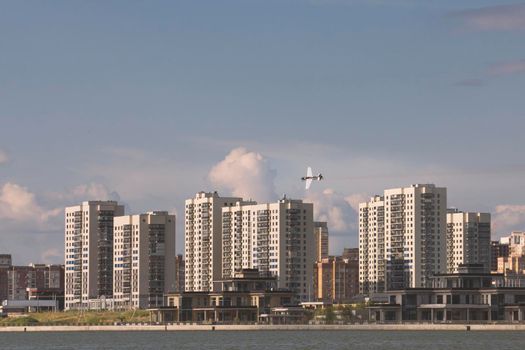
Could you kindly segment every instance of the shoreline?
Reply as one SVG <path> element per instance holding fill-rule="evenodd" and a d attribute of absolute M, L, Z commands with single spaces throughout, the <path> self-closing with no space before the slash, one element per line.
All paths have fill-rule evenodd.
<path fill-rule="evenodd" d="M 121 325 L 91 326 L 22 326 L 0 327 L 0 332 L 92 332 L 96 331 L 113 332 L 132 331 L 136 332 L 145 331 L 166 331 L 170 332 L 185 331 L 525 331 L 525 324 L 382 324 L 380 325 Z"/>

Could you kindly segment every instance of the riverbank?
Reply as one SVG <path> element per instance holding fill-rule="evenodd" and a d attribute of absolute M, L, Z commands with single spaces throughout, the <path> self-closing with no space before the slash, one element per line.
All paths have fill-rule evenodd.
<path fill-rule="evenodd" d="M 22 326 L 0 327 L 0 332 L 88 332 L 101 331 L 110 332 L 133 331 L 318 331 L 322 330 L 333 331 L 525 331 L 525 324 L 417 324 L 379 324 L 357 325 L 210 325 L 182 324 L 180 325 L 109 325 L 99 326 L 95 325 L 77 326 Z"/>

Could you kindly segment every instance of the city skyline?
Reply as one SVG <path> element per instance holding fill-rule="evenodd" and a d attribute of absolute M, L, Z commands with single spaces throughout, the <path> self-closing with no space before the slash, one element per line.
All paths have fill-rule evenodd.
<path fill-rule="evenodd" d="M 3 51 L 0 68 L 0 246 L 20 264 L 32 262 L 63 263 L 64 207 L 88 200 L 118 200 L 125 205 L 127 215 L 163 209 L 180 217 L 184 212 L 184 200 L 199 191 L 219 191 L 221 196 L 237 196 L 261 202 L 273 202 L 285 195 L 314 204 L 315 220 L 328 222 L 331 254 L 340 254 L 343 247 L 357 246 L 357 205 L 384 190 L 422 182 L 447 187 L 449 205 L 470 212 L 491 212 L 494 238 L 525 228 L 525 194 L 521 183 L 525 167 L 518 144 L 524 124 L 521 88 L 525 81 L 524 4 L 509 1 L 479 0 L 476 4 L 453 1 L 310 0 L 252 1 L 227 0 L 219 3 L 211 1 L 96 2 L 73 4 L 63 1 L 52 3 L 7 2 L 0 16 Z M 300 178 L 308 165 L 326 178 L 305 192 Z M 177 219 L 177 253 L 182 253 L 184 230 L 181 221 Z"/>

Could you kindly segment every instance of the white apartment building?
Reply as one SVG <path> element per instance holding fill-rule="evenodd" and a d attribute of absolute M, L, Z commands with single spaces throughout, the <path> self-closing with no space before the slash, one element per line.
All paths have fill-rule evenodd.
<path fill-rule="evenodd" d="M 315 255 L 316 257 L 316 262 L 318 262 L 329 257 L 329 234 L 328 227 L 326 222 L 314 222 L 314 232 L 316 251 Z"/>
<path fill-rule="evenodd" d="M 490 273 L 491 257 L 491 218 L 490 213 L 483 213 L 463 212 L 456 209 L 449 209 L 447 213 L 447 273 L 458 273 L 458 268 L 460 264 L 481 264 L 486 272 Z"/>
<path fill-rule="evenodd" d="M 384 203 L 384 198 L 381 196 L 373 196 L 369 202 L 360 203 L 359 208 L 359 294 L 368 294 L 382 292 L 385 288 L 385 258 Z"/>
<path fill-rule="evenodd" d="M 313 217 L 313 204 L 284 198 L 274 203 L 259 204 L 237 201 L 234 206 L 222 208 L 223 226 L 222 247 L 223 255 L 222 274 L 224 279 L 234 277 L 236 271 L 245 268 L 258 269 L 261 275 L 266 275 L 276 276 L 278 288 L 289 289 L 296 293 L 300 301 L 312 300 L 314 296 L 313 285 L 313 267 L 316 257 L 316 252 Z"/>
<path fill-rule="evenodd" d="M 384 194 L 385 200 L 385 248 L 387 289 L 392 290 L 406 287 L 415 288 L 427 286 L 432 276 L 436 273 L 445 273 L 447 264 L 446 257 L 446 223 L 447 193 L 446 188 L 439 188 L 432 184 L 417 184 L 410 187 L 386 190 Z"/>
<path fill-rule="evenodd" d="M 124 309 L 129 308 L 151 308 L 163 306 L 163 295 L 175 290 L 175 257 L 176 217 L 165 211 L 153 211 L 145 214 L 114 217 L 114 240 L 113 296 L 116 308 Z"/>
<path fill-rule="evenodd" d="M 360 288 L 363 293 L 368 293 L 407 288 L 416 288 L 425 286 L 430 282 L 430 278 L 433 274 L 446 272 L 447 263 L 446 256 L 446 207 L 447 199 L 446 188 L 439 188 L 432 184 L 417 184 L 409 187 L 384 190 L 383 197 L 375 196 L 369 203 L 360 203 Z"/>
<path fill-rule="evenodd" d="M 217 192 L 208 193 L 204 192 L 198 192 L 193 199 L 185 200 L 185 250 L 184 254 L 185 266 L 185 291 L 213 291 L 213 281 L 222 279 L 222 208 L 234 205 L 243 199 L 236 197 L 220 197 Z"/>
<path fill-rule="evenodd" d="M 77 206 L 67 207 L 65 211 L 65 310 L 86 307 L 88 299 L 111 298 L 113 291 L 113 225 L 114 217 L 124 215 L 124 206 L 120 205 L 114 201 L 87 201 Z"/>

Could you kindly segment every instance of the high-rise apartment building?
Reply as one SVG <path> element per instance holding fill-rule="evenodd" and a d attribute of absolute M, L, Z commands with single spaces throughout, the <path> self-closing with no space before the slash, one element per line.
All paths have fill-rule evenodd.
<path fill-rule="evenodd" d="M 385 291 L 385 217 L 384 197 L 380 196 L 375 196 L 365 203 L 360 203 L 359 208 L 359 286 L 360 294 L 369 294 Z"/>
<path fill-rule="evenodd" d="M 213 281 L 222 279 L 222 208 L 233 205 L 243 199 L 235 197 L 220 197 L 217 192 L 209 193 L 203 192 L 198 192 L 193 199 L 185 200 L 185 250 L 184 254 L 185 266 L 185 291 L 213 291 Z"/>
<path fill-rule="evenodd" d="M 326 222 L 314 222 L 314 231 L 316 250 L 316 261 L 320 261 L 323 259 L 328 258 L 329 252 L 329 236 L 328 227 Z"/>
<path fill-rule="evenodd" d="M 163 294 L 175 291 L 175 225 L 176 217 L 165 211 L 155 211 L 144 214 L 115 217 L 113 241 L 114 252 L 113 287 L 113 296 L 116 308 L 151 308 L 163 306 Z"/>
<path fill-rule="evenodd" d="M 67 207 L 65 212 L 65 310 L 77 308 L 86 307 L 88 299 L 111 298 L 113 293 L 113 231 L 114 217 L 124 215 L 124 206 L 120 205 L 114 201 L 87 201 L 77 206 Z"/>
<path fill-rule="evenodd" d="M 313 204 L 284 198 L 277 202 L 261 204 L 237 201 L 234 206 L 222 208 L 223 235 L 222 240 L 223 261 L 222 278 L 230 278 L 242 269 L 257 269 L 263 275 L 277 276 L 277 287 L 294 291 L 301 301 L 313 300 L 313 267 L 316 257 L 313 216 Z"/>
<path fill-rule="evenodd" d="M 446 272 L 446 209 L 447 199 L 446 188 L 439 188 L 432 184 L 417 184 L 409 187 L 384 190 L 384 195 L 373 197 L 370 202 L 360 204 L 359 212 L 360 240 L 360 289 L 362 293 L 366 294 L 388 290 L 394 290 L 406 288 L 416 288 L 428 285 L 433 274 Z"/>
<path fill-rule="evenodd" d="M 456 209 L 449 209 L 447 213 L 447 273 L 458 273 L 458 267 L 462 264 L 478 264 L 483 265 L 483 269 L 486 273 L 490 272 L 491 264 L 491 239 L 491 218 L 490 213 L 482 213 L 462 212 Z"/>

